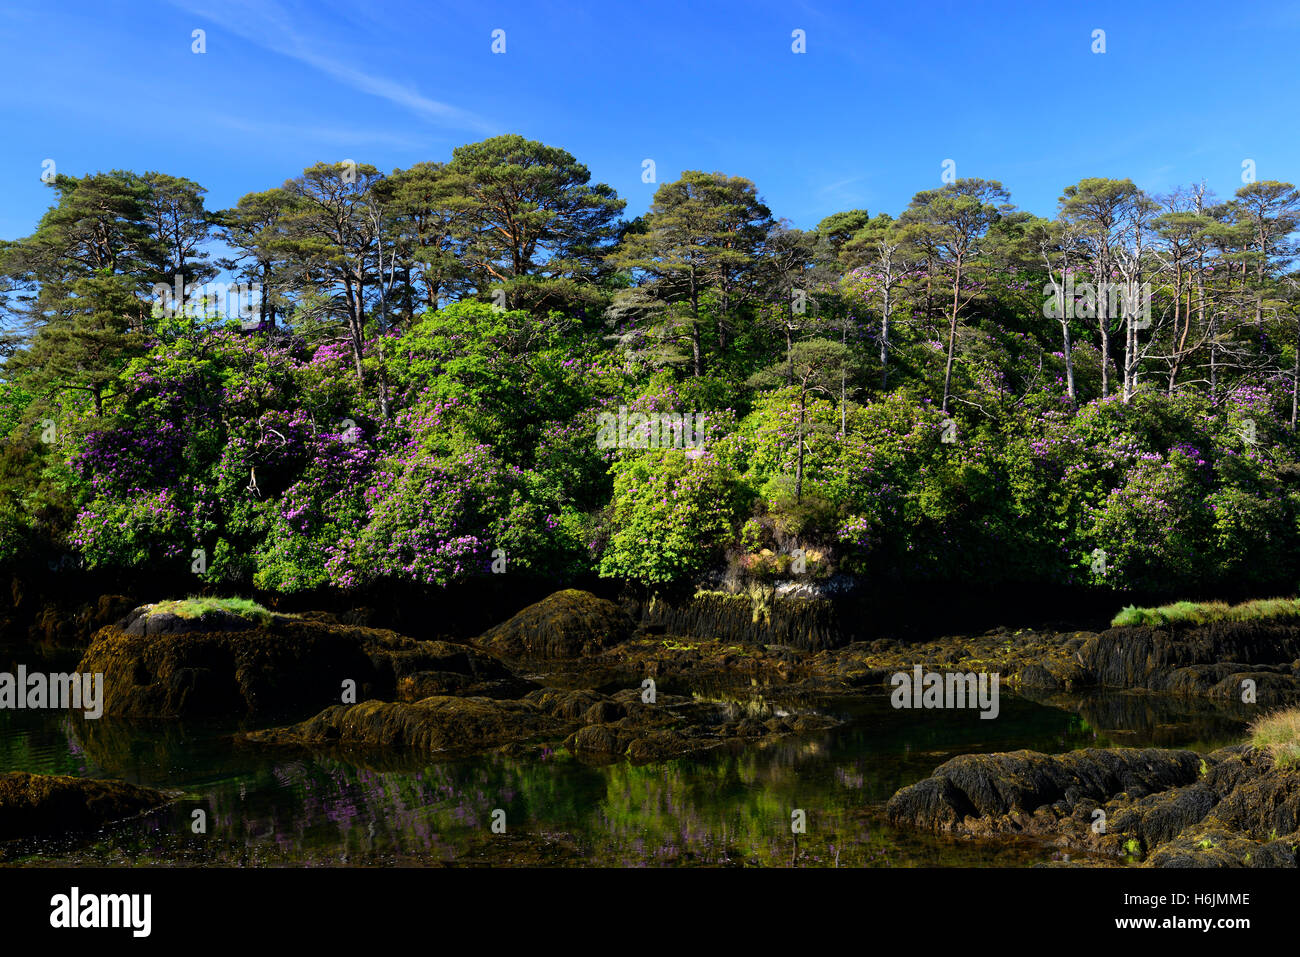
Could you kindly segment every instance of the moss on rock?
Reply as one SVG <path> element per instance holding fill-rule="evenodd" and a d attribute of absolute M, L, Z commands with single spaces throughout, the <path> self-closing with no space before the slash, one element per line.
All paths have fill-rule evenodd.
<path fill-rule="evenodd" d="M 634 626 L 631 616 L 617 604 L 578 589 L 567 589 L 553 594 L 523 609 L 507 621 L 484 632 L 477 643 L 496 654 L 509 658 L 572 658 L 595 654 L 627 640 L 632 634 Z"/>
<path fill-rule="evenodd" d="M 127 818 L 166 803 L 170 797 L 161 791 L 117 781 L 17 772 L 0 773 L 0 839 L 96 829 L 106 823 Z"/>
<path fill-rule="evenodd" d="M 325 709 L 311 719 L 289 727 L 246 733 L 240 739 L 254 744 L 299 747 L 410 749 L 427 753 L 441 752 L 470 753 L 562 732 L 563 724 L 528 702 L 503 701 L 480 698 L 437 696 L 410 703 L 371 701 L 349 706 L 337 705 Z"/>
<path fill-rule="evenodd" d="M 447 642 L 423 642 L 385 630 L 335 624 L 324 621 L 277 617 L 268 623 L 233 631 L 187 631 L 136 635 L 115 626 L 101 629 L 81 660 L 78 671 L 104 673 L 105 714 L 144 717 L 291 713 L 314 710 L 341 699 L 345 681 L 355 682 L 358 699 L 395 696 L 405 680 L 428 689 L 436 679 L 414 677 L 422 673 L 441 674 L 443 689 L 460 692 L 488 682 L 512 679 L 510 671 L 483 652 Z M 405 694 L 414 695 L 418 689 L 408 687 Z"/>

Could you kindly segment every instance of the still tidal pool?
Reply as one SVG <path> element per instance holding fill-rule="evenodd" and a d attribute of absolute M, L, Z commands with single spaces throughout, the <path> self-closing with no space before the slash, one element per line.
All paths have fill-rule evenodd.
<path fill-rule="evenodd" d="M 346 866 L 350 865 L 743 866 L 1022 866 L 1053 858 L 1056 849 L 1027 841 L 974 842 L 894 830 L 883 821 L 883 804 L 899 788 L 926 777 L 944 760 L 963 753 L 1028 749 L 1053 753 L 1094 746 L 1160 746 L 1208 750 L 1243 739 L 1246 714 L 1137 692 L 1060 696 L 1034 701 L 1004 693 L 997 720 L 981 720 L 977 712 L 895 710 L 885 693 L 800 703 L 845 719 L 835 730 L 715 750 L 702 756 L 647 765 L 581 763 L 560 750 L 518 758 L 498 754 L 438 761 L 410 756 L 311 755 L 237 747 L 230 735 L 251 725 L 186 721 L 140 722 L 47 711 L 0 711 L 0 769 L 120 779 L 176 792 L 176 800 L 162 809 L 92 834 L 0 843 L 0 863 L 50 865 Z M 791 814 L 805 811 L 807 833 L 792 835 Z M 494 833 L 491 824 L 496 810 L 504 811 L 505 833 Z M 194 833 L 195 810 L 204 811 L 207 833 Z"/>

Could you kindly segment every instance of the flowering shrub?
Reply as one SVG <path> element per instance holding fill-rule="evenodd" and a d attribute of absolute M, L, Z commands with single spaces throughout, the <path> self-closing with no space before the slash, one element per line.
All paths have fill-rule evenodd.
<path fill-rule="evenodd" d="M 667 449 L 626 458 L 615 464 L 612 527 L 609 545 L 598 565 L 603 576 L 627 578 L 648 585 L 660 585 L 694 577 L 706 569 L 732 535 L 733 479 L 726 468 L 708 451 L 698 458 L 691 458 L 681 451 Z"/>

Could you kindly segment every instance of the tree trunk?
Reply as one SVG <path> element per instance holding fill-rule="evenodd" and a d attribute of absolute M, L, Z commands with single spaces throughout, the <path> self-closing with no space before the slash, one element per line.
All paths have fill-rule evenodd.
<path fill-rule="evenodd" d="M 699 316 L 699 293 L 697 285 L 697 279 L 694 266 L 692 266 L 690 277 L 690 298 L 692 310 L 692 343 L 694 376 L 698 378 L 703 375 L 702 347 L 701 339 L 702 335 Z"/>
<path fill-rule="evenodd" d="M 1094 285 L 1094 291 L 1096 295 L 1096 305 L 1101 343 L 1101 397 L 1106 398 L 1110 392 L 1110 335 L 1106 304 L 1107 297 L 1103 294 L 1102 277 L 1108 275 L 1104 260 L 1097 274 L 1097 281 Z"/>
<path fill-rule="evenodd" d="M 888 354 L 889 328 L 891 308 L 891 284 L 887 281 L 884 290 L 883 309 L 880 344 L 881 386 L 882 393 L 886 391 L 888 379 Z"/>
<path fill-rule="evenodd" d="M 962 272 L 962 262 L 960 256 L 956 261 L 954 278 L 952 308 L 949 325 L 949 332 L 941 412 L 947 412 L 951 386 L 951 376 L 954 361 L 958 311 Z"/>
<path fill-rule="evenodd" d="M 1173 328 L 1175 337 L 1178 337 L 1181 305 L 1182 285 L 1182 279 L 1181 258 L 1176 263 L 1176 275 L 1174 305 Z M 1171 366 L 1167 393 L 1172 396 L 1181 359 L 1182 348 L 1187 336 L 1183 335 L 1175 346 Z"/>
<path fill-rule="evenodd" d="M 1062 318 L 1063 349 L 1066 368 L 1067 388 L 1067 394 L 1072 405 L 1077 405 L 1077 400 L 1072 355 L 1072 346 L 1068 318 Z"/>

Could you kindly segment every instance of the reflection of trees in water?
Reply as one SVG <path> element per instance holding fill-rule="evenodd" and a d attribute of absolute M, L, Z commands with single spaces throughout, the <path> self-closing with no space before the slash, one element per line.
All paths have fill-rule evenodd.
<path fill-rule="evenodd" d="M 73 720 L 82 721 L 81 717 L 59 712 L 0 709 L 0 771 L 21 770 L 35 773 L 81 775 L 87 774 L 88 763 L 82 749 L 73 743 L 68 728 Z"/>
<path fill-rule="evenodd" d="M 129 718 L 106 716 L 91 721 L 72 714 L 65 727 L 68 749 L 83 752 L 98 775 L 162 788 L 182 786 L 189 780 L 210 780 L 235 774 L 250 766 L 249 756 L 232 747 L 229 734 L 238 728 L 230 723 L 220 726 L 174 720 Z"/>
<path fill-rule="evenodd" d="M 655 864 L 873 865 L 1025 863 L 1043 857 L 1034 847 L 984 847 L 892 830 L 881 820 L 880 807 L 897 789 L 925 777 L 953 754 L 1026 748 L 1050 752 L 1113 744 L 1186 746 L 1187 740 L 1236 741 L 1243 720 L 1226 705 L 1147 694 L 1107 693 L 1026 699 L 1004 694 L 998 720 L 981 720 L 976 711 L 895 711 L 883 695 L 843 704 L 850 723 L 831 731 L 718 749 L 703 756 L 641 766 L 621 762 L 592 766 L 559 754 L 522 759 L 501 754 L 432 763 L 413 755 L 323 756 L 231 748 L 227 729 L 188 729 L 182 723 L 60 717 L 37 728 L 39 734 L 63 736 L 57 751 L 89 773 L 187 789 L 173 805 L 98 837 L 67 840 L 51 857 L 108 863 L 138 860 L 170 862 L 372 864 L 412 862 Z M 49 744 L 17 735 L 0 735 L 0 755 L 19 762 Z M 200 807 L 208 813 L 208 834 L 191 834 L 191 812 Z M 790 824 L 795 808 L 807 814 L 807 833 L 795 839 Z M 508 836 L 490 833 L 492 811 L 506 811 Z"/>
<path fill-rule="evenodd" d="M 1082 695 L 1045 695 L 1033 697 L 1038 703 L 1077 713 L 1088 729 L 1096 733 L 1095 746 L 1192 748 L 1207 750 L 1243 741 L 1246 725 L 1253 717 L 1249 706 L 1235 702 L 1196 697 L 1182 697 L 1142 691 L 1119 692 L 1098 692 Z"/>
<path fill-rule="evenodd" d="M 427 766 L 417 771 L 381 771 L 355 766 L 338 759 L 305 759 L 271 764 L 246 784 L 244 798 L 229 785 L 214 789 L 210 796 L 215 821 L 249 846 L 263 842 L 298 847 L 303 858 L 361 863 L 379 856 L 413 856 L 445 860 L 457 859 L 458 848 L 489 833 L 492 811 L 503 808 L 510 831 L 526 828 L 533 821 L 566 817 L 577 822 L 598 797 L 599 775 L 573 763 L 559 783 L 549 761 L 520 762 L 494 755 L 474 761 L 447 762 Z"/>

